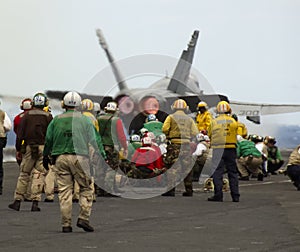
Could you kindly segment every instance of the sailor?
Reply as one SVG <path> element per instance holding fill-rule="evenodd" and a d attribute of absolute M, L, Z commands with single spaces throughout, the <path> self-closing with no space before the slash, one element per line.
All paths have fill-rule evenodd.
<path fill-rule="evenodd" d="M 146 136 L 142 138 L 142 146 L 137 148 L 134 153 L 131 159 L 132 164 L 135 166 L 137 173 L 136 171 L 135 177 L 138 178 L 144 178 L 142 179 L 154 177 L 156 173 L 156 170 L 160 170 L 162 167 L 163 160 L 162 160 L 160 151 L 159 149 L 159 153 L 153 146 L 152 140 L 150 137 Z"/>
<path fill-rule="evenodd" d="M 267 177 L 268 169 L 268 152 L 266 144 L 265 145 L 263 137 L 255 134 L 253 134 L 248 136 L 248 139 L 255 143 L 255 147 L 259 150 L 262 155 L 263 162 L 262 165 L 262 171 L 264 175 L 264 177 Z"/>
<path fill-rule="evenodd" d="M 289 176 L 289 177 L 293 183 L 293 185 L 298 189 L 296 190 L 300 191 L 300 145 L 298 145 L 292 152 L 289 157 L 288 163 L 286 169 L 279 171 L 282 173 Z"/>
<path fill-rule="evenodd" d="M 33 108 L 26 113 L 24 115 L 21 121 L 18 132 L 18 138 L 16 143 L 17 159 L 22 160 L 20 166 L 20 171 L 14 195 L 14 202 L 8 207 L 19 212 L 20 208 L 21 202 L 24 199 L 33 169 L 37 170 L 39 174 L 33 174 L 31 181 L 32 183 L 31 190 L 32 206 L 31 211 L 39 211 L 38 202 L 41 201 L 42 190 L 44 186 L 44 181 L 47 171 L 43 166 L 43 152 L 47 128 L 53 118 L 51 114 L 43 110 L 44 107 L 48 106 L 48 99 L 46 95 L 42 93 L 38 93 L 33 96 L 32 103 Z"/>
<path fill-rule="evenodd" d="M 281 168 L 284 162 L 284 161 L 282 158 L 281 153 L 278 147 L 277 145 L 276 147 L 276 140 L 274 137 L 270 136 L 266 136 L 264 139 L 264 141 L 267 147 L 268 153 L 268 173 L 272 174 L 273 175 L 277 175 L 277 170 Z"/>
<path fill-rule="evenodd" d="M 208 198 L 208 201 L 223 201 L 223 179 L 224 169 L 226 165 L 231 192 L 232 202 L 239 202 L 239 188 L 238 171 L 236 163 L 236 158 L 237 128 L 238 126 L 236 121 L 230 116 L 231 110 L 230 105 L 225 101 L 220 101 L 217 105 L 217 110 L 218 116 L 213 120 L 211 125 L 208 130 L 208 135 L 211 140 L 211 146 L 213 150 L 212 162 L 214 171 L 213 175 L 214 191 L 214 196 Z"/>
<path fill-rule="evenodd" d="M 208 128 L 211 123 L 212 119 L 212 115 L 211 114 L 208 110 L 208 106 L 206 102 L 202 101 L 200 102 L 199 102 L 197 107 L 198 111 L 198 112 L 196 116 L 196 122 L 198 129 L 200 132 L 203 131 L 207 132 Z"/>
<path fill-rule="evenodd" d="M 6 112 L 0 109 L 0 195 L 2 195 L 3 185 L 3 173 L 4 175 L 3 168 L 3 150 L 6 146 L 7 142 L 7 133 L 11 130 L 12 126 L 12 123 Z M 1 106 L 1 101 L 0 104 Z"/>
<path fill-rule="evenodd" d="M 99 196 L 112 196 L 117 194 L 121 191 L 116 187 L 116 176 L 121 164 L 120 162 L 119 153 L 122 149 L 122 155 L 127 156 L 128 149 L 126 133 L 123 124 L 122 120 L 118 117 L 118 106 L 116 102 L 112 101 L 107 103 L 106 107 L 104 108 L 105 114 L 99 116 L 98 120 L 99 126 L 99 133 L 102 139 L 105 151 L 107 156 L 108 162 L 108 166 L 103 167 L 102 174 L 98 176 L 101 181 L 99 181 L 98 185 L 104 187 L 98 195 Z"/>
<path fill-rule="evenodd" d="M 168 170 L 167 173 L 167 183 L 169 191 L 163 194 L 163 196 L 175 196 L 175 186 L 183 176 L 184 178 L 185 192 L 183 192 L 183 196 L 193 196 L 192 177 L 192 171 L 193 163 L 190 157 L 191 150 L 190 145 L 191 139 L 196 137 L 197 133 L 199 132 L 195 123 L 193 119 L 186 114 L 188 107 L 186 101 L 182 99 L 177 99 L 171 107 L 175 112 L 169 115 L 164 122 L 162 129 L 167 138 L 169 142 L 167 149 L 166 157 L 164 158 L 164 162 Z"/>
<path fill-rule="evenodd" d="M 157 120 L 155 114 L 149 114 L 147 117 L 147 119 L 143 126 L 143 128 L 147 129 L 149 132 L 153 132 L 155 136 L 155 137 L 161 134 L 162 134 L 162 129 L 163 123 Z"/>
<path fill-rule="evenodd" d="M 56 176 L 55 169 L 54 165 L 50 164 L 49 165 L 49 169 L 45 178 L 44 183 L 44 189 L 45 197 L 44 202 L 46 202 L 50 203 L 54 202 L 55 185 L 57 185 L 56 180 Z M 45 109 L 42 109 L 46 112 L 51 113 L 51 108 L 49 105 L 43 108 Z"/>
<path fill-rule="evenodd" d="M 238 125 L 238 127 L 237 134 L 243 137 L 243 138 L 247 138 L 248 132 L 246 125 L 238 120 L 238 116 L 236 114 L 232 114 L 232 117 L 237 121 Z"/>
<path fill-rule="evenodd" d="M 262 166 L 263 160 L 261 152 L 255 147 L 255 143 L 249 140 L 244 139 L 241 135 L 237 135 L 237 165 L 239 172 L 241 175 L 240 180 L 249 180 L 249 173 L 251 173 L 253 177 L 256 177 L 258 181 L 263 181 L 263 177 Z"/>
<path fill-rule="evenodd" d="M 13 122 L 13 129 L 16 135 L 16 144 L 19 140 L 17 139 L 19 138 L 18 131 L 19 126 L 21 122 L 21 120 L 26 112 L 32 109 L 32 99 L 30 98 L 26 98 L 21 101 L 20 108 L 22 111 L 22 112 L 15 116 Z M 24 196 L 24 201 L 31 201 L 31 182 L 30 182 L 27 187 L 27 191 L 25 195 Z M 19 165 L 20 165 L 22 160 L 22 156 L 20 156 L 16 155 L 16 160 L 18 164 Z M 34 169 L 32 172 L 33 173 L 38 173 L 38 171 Z M 31 174 L 30 179 L 31 181 L 31 178 L 32 174 Z"/>
<path fill-rule="evenodd" d="M 74 181 L 76 181 L 80 187 L 79 194 L 79 202 L 80 210 L 77 222 L 77 226 L 87 232 L 93 232 L 94 228 L 89 223 L 89 219 L 91 212 L 93 201 L 93 195 L 92 182 L 90 171 L 90 155 L 89 157 L 90 144 L 95 149 L 98 156 L 102 155 L 105 160 L 106 155 L 103 149 L 101 139 L 90 120 L 77 111 L 81 103 L 81 96 L 76 92 L 70 91 L 63 97 L 62 106 L 66 111 L 53 119 L 47 130 L 44 152 L 43 165 L 47 170 L 50 162 L 55 165 L 59 194 L 58 194 L 60 206 L 61 216 L 62 232 L 67 233 L 72 232 L 72 197 Z"/>
<path fill-rule="evenodd" d="M 193 181 L 198 182 L 204 166 L 206 162 L 209 153 L 210 145 L 210 140 L 208 136 L 203 134 L 204 133 L 198 133 L 196 136 L 197 144 L 196 149 L 192 154 L 193 159 L 195 159 L 195 163 L 193 167 Z"/>
<path fill-rule="evenodd" d="M 83 115 L 87 117 L 91 121 L 94 126 L 96 131 L 99 132 L 99 125 L 97 120 L 93 112 L 94 112 L 94 105 L 93 101 L 87 98 L 81 101 L 81 111 Z M 93 156 L 95 155 L 95 151 L 91 145 L 89 153 L 90 154 L 91 170 L 91 177 L 93 181 L 92 186 L 93 191 L 95 191 L 94 178 L 95 173 L 94 171 L 99 164 L 97 158 Z M 74 185 L 73 202 L 79 202 L 79 192 L 80 188 L 77 182 L 75 180 Z M 93 197 L 94 203 L 96 200 L 96 195 L 94 195 L 94 199 Z"/>

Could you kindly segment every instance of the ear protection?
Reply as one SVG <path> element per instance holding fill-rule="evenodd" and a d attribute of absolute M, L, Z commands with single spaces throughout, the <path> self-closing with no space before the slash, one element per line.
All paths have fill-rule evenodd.
<path fill-rule="evenodd" d="M 61 108 L 63 109 L 67 108 L 66 107 L 63 100 L 61 100 Z"/>

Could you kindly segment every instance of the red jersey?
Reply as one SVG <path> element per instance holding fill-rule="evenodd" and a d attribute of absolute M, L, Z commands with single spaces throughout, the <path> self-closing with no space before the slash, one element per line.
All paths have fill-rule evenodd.
<path fill-rule="evenodd" d="M 157 149 L 153 146 L 143 146 L 136 149 L 132 157 L 131 162 L 135 163 L 136 167 L 143 166 L 148 168 L 152 170 L 155 168 L 161 169 L 163 167 L 162 158 L 160 151 L 160 148 L 158 153 Z"/>

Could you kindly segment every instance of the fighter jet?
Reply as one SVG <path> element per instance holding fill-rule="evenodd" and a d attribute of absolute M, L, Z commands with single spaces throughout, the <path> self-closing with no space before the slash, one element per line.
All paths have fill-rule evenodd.
<path fill-rule="evenodd" d="M 106 55 L 112 69 L 119 91 L 113 96 L 107 96 L 83 94 L 83 97 L 89 96 L 94 98 L 94 101 L 100 99 L 102 109 L 108 101 L 113 100 L 118 101 L 120 115 L 129 133 L 130 134 L 138 131 L 142 126 L 148 114 L 156 114 L 158 120 L 163 121 L 171 111 L 171 105 L 176 99 L 181 98 L 185 100 L 189 107 L 189 112 L 193 113 L 197 111 L 197 104 L 201 101 L 207 102 L 209 108 L 214 108 L 218 102 L 222 100 L 230 102 L 232 111 L 240 117 L 245 117 L 254 123 L 259 124 L 261 115 L 287 113 L 300 111 L 300 105 L 275 104 L 249 103 L 234 101 L 230 101 L 226 95 L 218 94 L 206 94 L 201 90 L 199 82 L 195 76 L 191 74 L 192 65 L 199 34 L 198 30 L 194 31 L 188 44 L 187 49 L 183 51 L 178 61 L 172 76 L 171 77 L 165 76 L 165 77 L 146 88 L 129 88 L 118 67 L 117 63 L 111 53 L 107 43 L 101 30 L 97 28 L 96 33 L 100 44 Z M 61 91 L 46 91 L 47 95 L 51 98 L 58 98 L 63 96 Z"/>
<path fill-rule="evenodd" d="M 97 28 L 96 33 L 99 39 L 99 43 L 105 52 L 112 69 L 120 91 L 115 95 L 114 99 L 118 102 L 121 116 L 130 133 L 137 132 L 142 126 L 148 114 L 156 114 L 158 120 L 163 121 L 171 111 L 171 106 L 174 101 L 179 98 L 184 98 L 188 105 L 191 112 L 196 112 L 198 101 L 205 100 L 210 107 L 215 106 L 221 100 L 229 101 L 227 97 L 223 95 L 213 94 L 204 94 L 200 89 L 198 80 L 191 73 L 192 64 L 199 35 L 199 31 L 195 29 L 188 44 L 187 49 L 183 51 L 178 61 L 172 77 L 165 76 L 165 77 L 146 88 L 140 88 L 130 89 L 123 78 L 111 53 L 101 30 Z"/>

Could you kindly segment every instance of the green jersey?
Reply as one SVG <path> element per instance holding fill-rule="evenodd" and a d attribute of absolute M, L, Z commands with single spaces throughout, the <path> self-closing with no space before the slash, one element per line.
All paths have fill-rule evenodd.
<path fill-rule="evenodd" d="M 94 147 L 95 150 L 99 150 L 101 155 L 106 158 L 102 143 L 101 138 L 96 130 L 94 126 L 88 118 L 77 111 L 69 110 L 57 116 L 52 120 L 47 129 L 45 145 L 43 154 L 48 155 L 57 156 L 62 154 L 66 154 L 89 155 L 89 144 Z"/>

